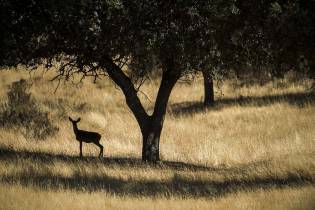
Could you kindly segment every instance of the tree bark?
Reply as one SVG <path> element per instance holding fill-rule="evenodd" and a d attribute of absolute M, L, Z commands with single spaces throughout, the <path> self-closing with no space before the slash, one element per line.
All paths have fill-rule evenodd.
<path fill-rule="evenodd" d="M 204 70 L 202 71 L 204 82 L 204 105 L 207 106 L 213 106 L 214 104 L 214 89 L 213 80 L 212 76 L 210 72 L 206 70 Z"/>
<path fill-rule="evenodd" d="M 159 89 L 156 100 L 153 113 L 151 116 L 148 115 L 143 107 L 135 89 L 131 81 L 117 65 L 110 59 L 105 59 L 103 64 L 105 67 L 109 76 L 122 90 L 125 96 L 127 105 L 130 109 L 134 115 L 140 127 L 143 139 L 142 158 L 143 161 L 156 162 L 160 160 L 159 153 L 159 149 L 160 137 L 162 130 L 164 122 L 168 100 L 172 90 L 180 76 L 180 72 L 175 70 L 171 65 L 164 71 Z"/>
<path fill-rule="evenodd" d="M 163 123 L 157 121 L 152 118 L 151 118 L 146 127 L 142 132 L 143 141 L 142 154 L 142 160 L 145 161 L 152 162 L 156 162 L 160 160 L 159 151 L 160 136 L 161 134 Z"/>

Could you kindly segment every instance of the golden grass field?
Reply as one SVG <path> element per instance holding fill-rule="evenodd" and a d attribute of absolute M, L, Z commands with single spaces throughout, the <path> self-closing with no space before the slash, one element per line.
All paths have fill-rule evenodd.
<path fill-rule="evenodd" d="M 0 95 L 1 103 L 5 103 L 8 86 L 14 81 L 24 78 L 32 83 L 31 92 L 42 110 L 49 112 L 49 117 L 59 128 L 58 134 L 43 141 L 26 138 L 19 132 L 19 128 L 0 128 L 0 209 L 183 209 L 315 209 L 315 93 L 311 91 L 311 82 L 307 80 L 297 82 L 287 78 L 262 85 L 241 86 L 239 81 L 225 81 L 216 95 L 216 104 L 214 108 L 202 108 L 203 88 L 202 78 L 198 77 L 191 83 L 179 82 L 172 93 L 162 134 L 160 151 L 162 162 L 155 165 L 141 163 L 141 133 L 133 116 L 126 105 L 122 92 L 107 78 L 100 79 L 94 84 L 88 79 L 81 83 L 62 83 L 54 94 L 58 81 L 47 82 L 54 74 L 40 71 L 30 74 L 22 70 L 1 70 L 0 75 Z M 78 128 L 102 133 L 105 158 L 100 161 L 97 157 L 99 150 L 95 145 L 84 144 L 83 151 L 84 159 L 79 158 L 79 144 L 76 140 L 68 116 L 73 118 L 82 117 Z M 154 80 L 146 82 L 141 90 L 148 96 L 138 93 L 144 105 L 149 113 L 152 108 L 159 81 Z"/>

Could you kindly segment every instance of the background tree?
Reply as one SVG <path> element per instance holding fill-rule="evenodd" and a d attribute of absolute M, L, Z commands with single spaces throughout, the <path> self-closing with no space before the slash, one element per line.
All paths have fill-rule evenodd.
<path fill-rule="evenodd" d="M 214 91 L 213 76 L 212 76 L 210 71 L 208 70 L 204 70 L 202 71 L 204 86 L 204 105 L 207 106 L 213 106 L 214 104 Z"/>
<path fill-rule="evenodd" d="M 227 19 L 222 30 L 217 30 L 217 33 L 223 38 L 217 37 L 216 41 L 219 41 L 219 59 L 224 62 L 224 66 L 229 68 L 229 71 L 233 70 L 239 78 L 248 78 L 249 74 L 257 80 L 263 83 L 269 77 L 270 79 L 281 78 L 290 70 L 294 70 L 300 74 L 315 79 L 315 73 L 314 51 L 315 47 L 315 29 L 314 25 L 315 17 L 314 13 L 315 7 L 315 1 L 302 0 L 286 1 L 279 0 L 259 1 L 236 0 L 232 10 L 238 15 L 228 16 L 232 19 Z M 203 71 L 204 87 L 205 96 L 204 101 L 204 105 L 213 105 L 213 81 L 211 81 L 211 73 L 208 71 Z M 222 65 L 215 57 L 212 66 Z M 231 42 L 225 42 L 229 38 L 225 36 L 230 36 Z"/>
<path fill-rule="evenodd" d="M 280 77 L 289 70 L 304 71 L 311 76 L 314 70 L 314 49 L 315 29 L 314 25 L 315 17 L 314 13 L 315 5 L 315 1 L 301 0 L 269 0 L 267 1 L 261 0 L 253 2 L 242 0 L 238 0 L 235 5 L 238 11 L 239 15 L 233 20 L 234 26 L 232 30 L 234 47 L 232 47 L 232 51 L 240 51 L 234 54 L 238 59 L 232 59 L 235 64 L 247 64 L 251 66 L 267 67 L 265 68 L 256 68 L 261 70 L 270 69 L 272 77 Z M 234 62 L 239 59 L 240 62 Z"/>

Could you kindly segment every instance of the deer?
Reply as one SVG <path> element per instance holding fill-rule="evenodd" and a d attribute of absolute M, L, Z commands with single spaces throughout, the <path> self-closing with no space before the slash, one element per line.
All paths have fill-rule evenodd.
<path fill-rule="evenodd" d="M 73 120 L 70 116 L 69 119 L 73 126 L 73 130 L 75 134 L 76 140 L 80 142 L 80 157 L 83 157 L 82 152 L 82 146 L 83 142 L 88 143 L 93 143 L 99 147 L 100 148 L 100 152 L 99 157 L 100 159 L 103 155 L 103 147 L 100 143 L 101 136 L 99 133 L 95 132 L 87 131 L 78 129 L 78 125 L 77 127 L 78 122 L 80 122 L 81 118 L 76 119 L 78 120 Z"/>

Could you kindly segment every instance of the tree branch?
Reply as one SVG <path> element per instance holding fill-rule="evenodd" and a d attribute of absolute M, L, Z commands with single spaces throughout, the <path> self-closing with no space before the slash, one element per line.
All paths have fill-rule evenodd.
<path fill-rule="evenodd" d="M 123 92 L 125 96 L 126 102 L 128 106 L 131 110 L 135 116 L 138 122 L 141 129 L 141 130 L 145 128 L 144 127 L 148 119 L 148 115 L 143 107 L 139 98 L 137 95 L 137 92 L 134 86 L 129 77 L 126 76 L 119 66 L 114 63 L 112 59 L 106 58 L 103 61 L 102 65 L 104 65 L 109 76 L 121 89 Z"/>
<path fill-rule="evenodd" d="M 173 65 L 170 65 L 167 70 L 163 72 L 162 80 L 161 83 L 157 96 L 154 108 L 154 113 L 153 111 L 152 117 L 158 121 L 164 118 L 166 111 L 167 104 L 172 90 L 176 83 L 180 77 L 180 71 L 176 71 L 175 69 L 170 69 L 173 68 Z"/>

